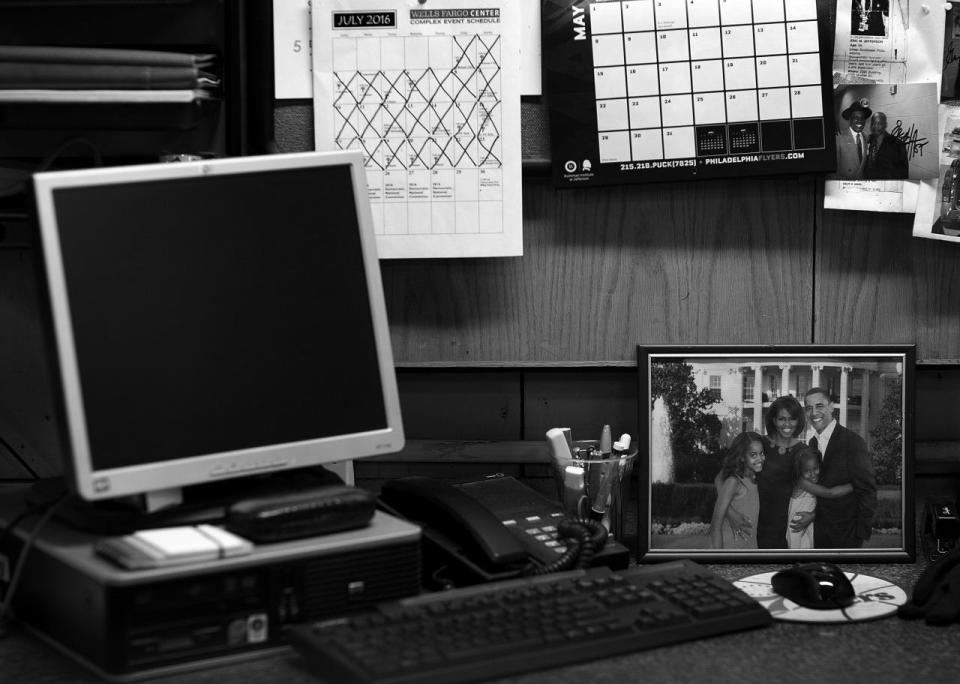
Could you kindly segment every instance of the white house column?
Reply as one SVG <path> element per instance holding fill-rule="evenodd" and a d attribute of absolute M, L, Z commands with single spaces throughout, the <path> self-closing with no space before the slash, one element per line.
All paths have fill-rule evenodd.
<path fill-rule="evenodd" d="M 870 447 L 870 432 L 869 428 L 870 424 L 869 420 L 870 394 L 870 370 L 864 369 L 862 375 L 861 419 L 863 436 L 867 444 L 868 450 Z"/>
<path fill-rule="evenodd" d="M 763 373 L 761 365 L 753 365 L 754 375 L 754 408 L 753 427 L 755 432 L 763 433 L 763 410 L 762 387 Z"/>
<path fill-rule="evenodd" d="M 841 365 L 840 390 L 840 404 L 839 421 L 842 426 L 848 427 L 848 377 L 852 367 L 847 365 Z"/>
<path fill-rule="evenodd" d="M 747 415 L 745 394 L 744 387 L 745 389 L 746 367 L 741 366 L 737 369 L 740 377 L 739 382 L 739 390 L 738 394 L 739 398 L 739 415 L 741 419 L 741 430 L 743 421 Z"/>
<path fill-rule="evenodd" d="M 812 375 L 811 384 L 811 388 L 816 387 L 820 387 L 820 372 L 823 366 L 819 365 L 811 365 Z"/>
<path fill-rule="evenodd" d="M 780 364 L 781 373 L 781 396 L 785 396 L 790 394 L 790 372 L 791 364 Z"/>

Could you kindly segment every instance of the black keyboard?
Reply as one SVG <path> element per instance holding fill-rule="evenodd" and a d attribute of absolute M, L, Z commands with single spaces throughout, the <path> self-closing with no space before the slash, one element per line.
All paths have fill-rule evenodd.
<path fill-rule="evenodd" d="M 636 566 L 620 571 L 598 568 L 491 583 L 383 603 L 373 611 L 292 627 L 289 634 L 292 644 L 301 653 L 312 672 L 325 681 L 383 683 L 451 683 L 493 678 L 615 655 L 771 624 L 772 618 L 766 609 L 728 582 L 703 567 L 687 560 L 649 566 Z"/>

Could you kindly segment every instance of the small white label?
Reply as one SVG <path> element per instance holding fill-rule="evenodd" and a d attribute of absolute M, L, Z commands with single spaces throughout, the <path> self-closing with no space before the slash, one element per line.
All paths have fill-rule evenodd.
<path fill-rule="evenodd" d="M 248 643 L 262 643 L 267 641 L 269 632 L 268 627 L 268 616 L 264 613 L 251 614 L 247 619 L 247 639 Z"/>

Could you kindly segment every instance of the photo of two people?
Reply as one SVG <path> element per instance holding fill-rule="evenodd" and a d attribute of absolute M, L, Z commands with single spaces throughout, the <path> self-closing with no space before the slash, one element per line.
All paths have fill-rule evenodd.
<path fill-rule="evenodd" d="M 917 84 L 874 84 L 838 85 L 834 87 L 834 102 L 836 125 L 836 173 L 828 178 L 844 181 L 899 181 L 937 178 L 939 171 L 937 123 L 937 90 L 935 84 L 921 83 Z"/>

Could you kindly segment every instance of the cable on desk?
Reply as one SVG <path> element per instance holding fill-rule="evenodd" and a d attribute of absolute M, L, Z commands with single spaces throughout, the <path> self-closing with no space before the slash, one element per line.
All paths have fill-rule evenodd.
<path fill-rule="evenodd" d="M 16 461 L 28 472 L 33 479 L 39 479 L 39 474 L 31 467 L 26 458 L 25 458 L 15 449 L 11 443 L 0 435 L 0 447 L 2 447 L 11 454 Z M 0 192 L 0 196 L 2 196 L 2 192 Z"/>
<path fill-rule="evenodd" d="M 61 154 L 72 146 L 79 144 L 88 148 L 91 152 L 95 167 L 99 167 L 103 166 L 102 156 L 99 149 L 90 139 L 83 137 L 73 137 L 66 140 L 45 158 L 42 161 L 35 172 L 42 172 L 48 170 L 49 168 Z"/>
<path fill-rule="evenodd" d="M 69 495 L 64 493 L 47 507 L 40 519 L 31 531 L 24 543 L 11 574 L 3 599 L 0 603 L 0 638 L 7 635 L 9 631 L 8 624 L 8 612 L 12 603 L 12 599 L 26 563 L 25 559 L 42 529 L 58 510 L 67 500 Z M 0 542 L 18 524 L 29 515 L 37 513 L 43 509 L 31 509 L 17 516 L 0 534 Z"/>
<path fill-rule="evenodd" d="M 62 491 L 54 497 L 39 504 L 32 505 L 28 504 L 26 508 L 12 519 L 0 532 L 0 549 L 8 535 L 12 534 L 13 530 L 24 520 L 29 517 L 35 515 L 42 515 L 47 509 L 55 504 L 59 503 L 60 499 L 66 497 L 66 492 Z"/>

